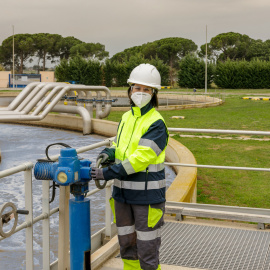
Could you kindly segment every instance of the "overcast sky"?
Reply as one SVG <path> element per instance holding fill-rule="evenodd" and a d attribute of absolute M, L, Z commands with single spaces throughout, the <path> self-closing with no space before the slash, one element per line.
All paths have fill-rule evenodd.
<path fill-rule="evenodd" d="M 252 38 L 265 40 L 270 38 L 270 0 L 43 0 L 0 0 L 0 43 L 12 34 L 12 25 L 15 25 L 15 33 L 54 33 L 64 36 L 73 36 L 85 42 L 103 43 L 110 56 L 127 48 L 167 37 L 181 37 L 193 40 L 199 46 L 205 43 L 206 38 L 205 33 L 206 24 L 208 28 L 208 41 L 218 34 L 231 31 L 249 35 Z"/>

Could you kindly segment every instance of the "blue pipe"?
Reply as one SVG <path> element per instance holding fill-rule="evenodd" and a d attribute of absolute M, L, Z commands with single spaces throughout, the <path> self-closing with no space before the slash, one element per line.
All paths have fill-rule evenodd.
<path fill-rule="evenodd" d="M 82 198 L 81 196 L 77 196 L 74 198 L 69 200 L 69 211 L 70 233 L 70 262 L 71 270 L 91 270 L 91 243 L 90 220 L 90 199 L 86 198 Z"/>

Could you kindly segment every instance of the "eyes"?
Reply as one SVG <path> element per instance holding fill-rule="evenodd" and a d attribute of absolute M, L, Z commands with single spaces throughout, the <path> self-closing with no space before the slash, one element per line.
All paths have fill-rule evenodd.
<path fill-rule="evenodd" d="M 152 88 L 150 87 L 145 87 L 137 86 L 133 86 L 131 87 L 133 91 L 138 92 L 144 92 L 148 93 L 152 92 Z"/>

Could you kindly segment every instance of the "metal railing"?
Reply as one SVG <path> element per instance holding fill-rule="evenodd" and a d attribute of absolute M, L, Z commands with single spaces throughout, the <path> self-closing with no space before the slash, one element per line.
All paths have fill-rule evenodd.
<path fill-rule="evenodd" d="M 259 135 L 270 136 L 270 132 L 268 131 L 257 131 L 237 130 L 230 130 L 210 129 L 202 129 L 182 128 L 168 128 L 169 132 L 177 132 L 198 133 L 206 133 L 227 134 L 248 135 Z M 238 170 L 259 171 L 263 171 L 270 172 L 270 168 L 264 168 L 244 167 L 227 166 L 207 165 L 191 164 L 177 163 L 173 163 L 165 162 L 165 165 L 174 166 L 191 167 L 204 168 L 221 169 Z"/>
<path fill-rule="evenodd" d="M 26 269 L 30 270 L 34 269 L 33 239 L 33 225 L 42 220 L 43 222 L 42 227 L 43 237 L 42 235 L 43 249 L 43 270 L 47 270 L 51 269 L 50 260 L 50 226 L 49 217 L 58 212 L 62 207 L 60 198 L 59 207 L 51 209 L 49 204 L 50 198 L 49 192 L 50 186 L 50 181 L 42 181 L 42 214 L 35 217 L 33 215 L 33 204 L 32 181 L 32 172 L 34 165 L 31 161 L 7 170 L 0 171 L 0 180 L 5 177 L 21 172 L 24 172 L 25 205 L 25 210 L 29 210 L 29 214 L 25 216 L 25 220 L 21 225 L 17 226 L 15 230 L 10 236 L 26 228 Z M 112 181 L 109 181 L 106 187 L 105 205 L 106 209 L 105 222 L 105 236 L 111 238 L 113 233 L 111 223 L 112 218 L 109 203 L 109 199 L 111 195 L 111 189 Z M 78 154 L 103 146 L 109 146 L 111 143 L 111 139 L 105 139 L 107 140 L 77 149 Z M 100 240 L 96 237 L 97 233 L 91 237 L 94 238 L 92 244 L 92 251 L 98 248 Z M 87 193 L 88 197 L 100 191 L 99 189 L 95 189 Z M 68 232 L 67 230 L 62 236 L 62 238 L 69 239 Z M 57 160 L 58 155 L 50 157 L 53 160 Z M 1 241 L 7 238 L 0 236 L 0 241 Z M 63 259 L 69 255 L 67 254 L 63 254 Z M 66 193 L 66 199 L 69 198 L 69 193 Z M 59 214 L 59 223 L 61 218 L 60 213 Z M 59 238 L 59 242 L 63 240 Z M 65 186 L 60 188 L 66 188 Z"/>
<path fill-rule="evenodd" d="M 242 221 L 253 222 L 258 223 L 258 229 L 265 229 L 265 223 L 270 223 L 270 209 L 250 208 L 227 206 L 200 204 L 181 203 L 167 202 L 166 213 L 172 213 L 176 214 L 176 220 L 182 220 L 183 216 L 190 216 L 199 217 L 214 218 L 235 220 Z M 171 132 L 177 132 L 200 133 L 232 134 L 243 135 L 259 135 L 270 136 L 270 131 L 258 131 L 236 130 L 203 129 L 179 128 L 167 128 Z M 270 168 L 244 167 L 211 165 L 191 164 L 165 162 L 165 165 L 174 166 L 204 168 L 216 169 L 237 170 L 253 171 L 270 172 Z"/>
<path fill-rule="evenodd" d="M 28 162 L 19 166 L 0 172 L 0 179 L 13 174 L 24 171 L 25 193 L 25 209 L 29 211 L 24 222 L 16 228 L 15 233 L 23 229 L 26 229 L 26 269 L 29 270 L 33 269 L 33 225 L 43 219 L 43 270 L 51 270 L 52 264 L 50 266 L 50 239 L 49 241 L 50 230 L 49 217 L 53 214 L 57 213 L 61 207 L 61 202 L 66 200 L 68 198 L 60 199 L 59 207 L 50 210 L 49 201 L 49 181 L 42 181 L 42 214 L 36 217 L 33 217 L 33 205 L 32 182 L 32 173 L 33 163 Z M 199 129 L 169 128 L 169 131 L 178 132 L 198 132 L 227 134 L 231 133 L 236 134 L 261 135 L 270 135 L 270 132 L 248 131 L 229 130 Z M 207 168 L 220 169 L 225 169 L 266 171 L 270 172 L 270 168 L 260 168 L 225 166 L 205 165 L 174 163 L 169 163 L 167 162 L 164 164 L 172 166 L 183 166 Z M 108 238 L 112 237 L 111 217 L 111 212 L 109 204 L 109 199 L 111 195 L 111 190 L 112 180 L 106 185 L 106 194 L 105 198 L 106 202 L 105 217 L 105 234 Z M 78 154 L 103 146 L 109 146 L 113 138 L 77 149 Z M 60 255 L 58 253 L 58 265 L 65 265 L 65 259 L 68 255 L 68 250 L 65 250 L 66 254 Z M 98 248 L 98 244 L 99 240 L 92 242 L 92 250 Z M 59 242 L 63 241 L 67 237 L 66 232 L 60 237 L 59 235 Z M 86 196 L 91 196 L 100 190 L 96 189 L 89 192 Z M 58 156 L 56 155 L 51 157 L 52 160 L 57 160 Z M 61 210 L 59 213 L 59 221 L 61 218 Z M 0 237 L 0 241 L 6 238 Z M 60 189 L 60 196 L 63 194 Z M 92 239 L 96 237 L 96 233 L 92 238 Z M 236 212 L 240 210 L 235 209 Z M 256 211 L 254 208 L 252 212 Z M 258 213 L 260 214 L 260 208 Z M 55 265 L 56 262 L 52 263 Z"/>

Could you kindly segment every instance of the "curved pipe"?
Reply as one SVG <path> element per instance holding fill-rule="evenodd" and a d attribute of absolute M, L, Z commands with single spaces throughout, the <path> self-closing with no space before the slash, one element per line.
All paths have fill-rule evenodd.
<path fill-rule="evenodd" d="M 90 114 L 91 118 L 93 118 L 93 102 L 89 102 L 91 103 L 86 103 L 85 106 L 86 110 L 87 109 Z M 92 99 L 92 95 L 90 91 L 87 91 L 86 94 L 86 99 Z"/>
<path fill-rule="evenodd" d="M 78 114 L 82 117 L 83 121 L 83 135 L 86 135 L 91 133 L 91 118 L 89 112 L 84 107 L 76 106 L 57 105 L 51 110 L 54 112 L 71 113 Z"/>
<path fill-rule="evenodd" d="M 107 117 L 109 115 L 111 107 L 111 103 L 107 103 L 106 102 L 104 111 L 102 111 L 102 104 L 101 102 L 97 102 L 96 105 L 96 118 L 100 119 L 103 118 Z M 106 95 L 106 100 L 111 99 L 111 96 L 110 91 L 107 87 L 103 86 L 98 86 L 100 87 L 94 87 L 96 88 L 92 90 L 100 90 L 95 92 L 97 92 L 97 98 L 100 99 L 101 99 L 101 96 L 100 91 L 102 90 L 104 91 Z"/>
<path fill-rule="evenodd" d="M 24 107 L 27 106 L 27 105 L 40 90 L 41 89 L 46 85 L 43 83 L 42 83 L 38 85 L 24 98 L 24 99 L 15 110 L 16 111 L 18 112 L 23 110 Z"/>
<path fill-rule="evenodd" d="M 4 111 L 0 111 L 0 115 L 9 115 L 7 114 L 11 115 L 9 114 L 18 115 L 22 115 L 25 113 L 23 112 L 10 111 L 6 110 Z"/>
<path fill-rule="evenodd" d="M 91 118 L 89 112 L 83 107 L 75 106 L 55 105 L 50 111 L 56 112 L 71 113 L 78 114 L 82 117 L 83 121 L 83 135 L 86 135 L 91 133 Z M 45 118 L 47 114 L 42 114 L 37 116 L 27 115 L 1 115 L 0 120 L 0 122 L 8 122 L 21 120 L 22 121 L 39 121 Z"/>
<path fill-rule="evenodd" d="M 33 115 L 38 115 L 41 111 L 50 101 L 55 95 L 57 92 L 61 90 L 64 86 L 56 86 L 45 98 L 38 106 L 34 111 L 32 114 Z"/>
<path fill-rule="evenodd" d="M 4 111 L 13 110 L 23 101 L 25 97 L 27 97 L 30 92 L 39 84 L 42 84 L 39 82 L 34 82 L 29 84 L 20 92 L 20 93 L 9 105 L 8 107 L 0 108 L 0 111 L 6 110 Z M 44 82 L 43 84 L 45 84 Z"/>
<path fill-rule="evenodd" d="M 35 121 L 42 120 L 56 105 L 61 99 L 68 91 L 73 90 L 82 91 L 88 93 L 92 90 L 97 92 L 97 96 L 101 97 L 100 91 L 104 91 L 106 94 L 106 98 L 109 99 L 111 98 L 110 91 L 107 87 L 101 86 L 95 86 L 73 85 L 68 85 L 60 83 L 45 83 L 48 85 L 44 86 L 46 84 L 44 83 L 41 83 L 32 90 L 33 90 L 30 94 L 30 87 L 27 89 L 30 95 L 26 97 L 16 110 L 9 113 L 5 115 L 7 111 L 1 113 L 0 122 L 6 122 L 15 120 L 24 121 Z M 32 115 L 24 115 L 25 111 L 18 111 L 26 106 L 27 110 L 29 110 L 37 102 L 38 98 L 34 100 L 28 108 L 27 102 L 30 102 L 31 99 L 40 89 L 45 88 L 42 91 L 44 96 L 45 91 L 52 88 L 54 85 L 54 90 L 38 105 L 36 109 Z M 97 109 L 97 117 L 105 118 L 109 114 L 111 106 L 111 103 L 106 104 L 104 112 L 102 108 L 101 102 Z M 45 108 L 41 114 L 42 115 L 36 115 L 44 108 Z M 91 92 L 90 94 L 86 94 L 91 97 Z M 55 88 L 55 85 L 60 86 Z M 82 114 L 76 111 L 75 113 Z M 51 102 L 48 104 L 49 100 Z M 62 86 L 67 85 L 64 87 Z"/>
<path fill-rule="evenodd" d="M 67 85 L 65 84 L 61 84 L 57 83 L 57 85 L 53 84 L 49 84 L 44 87 L 38 91 L 38 92 L 30 102 L 25 106 L 24 110 L 26 114 L 30 112 L 37 104 L 38 102 L 42 100 L 47 93 L 49 91 L 57 87 L 62 85 L 62 88 L 65 88 L 63 87 Z"/>

